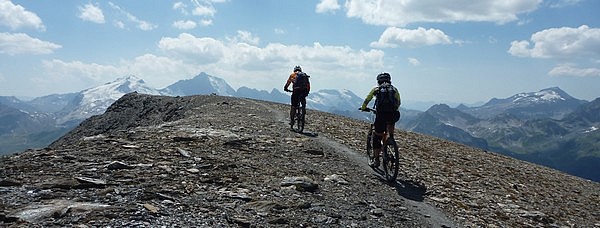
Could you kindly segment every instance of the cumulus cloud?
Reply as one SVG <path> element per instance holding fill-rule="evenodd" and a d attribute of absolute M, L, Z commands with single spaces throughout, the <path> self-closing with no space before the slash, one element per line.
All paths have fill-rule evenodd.
<path fill-rule="evenodd" d="M 383 52 L 379 50 L 362 51 L 357 51 L 345 46 L 324 46 L 319 43 L 315 43 L 311 46 L 287 45 L 276 43 L 272 43 L 263 48 L 256 46 L 259 38 L 246 31 L 238 31 L 238 36 L 231 38 L 226 42 L 207 37 L 196 37 L 187 33 L 183 33 L 174 38 L 168 37 L 163 37 L 158 44 L 159 48 L 169 54 L 174 54 L 196 60 L 205 64 L 218 62 L 222 63 L 226 66 L 231 64 L 238 65 L 254 61 L 253 64 L 261 65 L 270 65 L 271 61 L 283 61 L 290 62 L 307 61 L 322 62 L 343 65 L 348 61 L 348 65 L 364 65 L 368 62 L 372 62 L 378 65 L 382 63 Z"/>
<path fill-rule="evenodd" d="M 55 44 L 47 41 L 43 41 L 36 38 L 33 38 L 26 34 L 20 33 L 13 34 L 11 33 L 0 33 L 0 53 L 5 54 L 11 55 L 24 54 L 48 54 L 53 53 L 54 50 L 62 47 L 61 45 Z"/>
<path fill-rule="evenodd" d="M 215 15 L 216 11 L 216 9 L 212 6 L 207 6 L 198 4 L 192 11 L 192 14 L 198 16 L 206 16 L 211 17 Z"/>
<path fill-rule="evenodd" d="M 14 30 L 21 28 L 31 27 L 37 29 L 41 31 L 45 31 L 45 27 L 42 21 L 35 13 L 28 11 L 20 5 L 14 5 L 11 1 L 7 0 L 0 0 L 0 25 L 7 26 Z"/>
<path fill-rule="evenodd" d="M 508 51 L 511 55 L 521 57 L 544 58 L 585 58 L 600 59 L 600 29 L 596 28 L 591 28 L 585 25 L 576 28 L 566 27 L 548 29 L 537 32 L 532 35 L 530 41 L 515 41 L 511 42 L 511 46 Z"/>
<path fill-rule="evenodd" d="M 184 30 L 188 30 L 196 28 L 197 24 L 193 21 L 187 20 L 178 20 L 180 21 L 176 21 L 173 23 L 173 27 Z"/>
<path fill-rule="evenodd" d="M 560 65 L 552 69 L 548 74 L 552 76 L 565 76 L 584 77 L 600 77 L 600 68 L 580 68 L 566 64 L 562 65 Z"/>
<path fill-rule="evenodd" d="M 181 2 L 177 2 L 175 3 L 174 3 L 172 8 L 175 10 L 177 10 L 181 12 L 182 14 L 187 15 L 189 14 L 186 9 L 187 7 L 187 5 Z"/>
<path fill-rule="evenodd" d="M 209 26 L 213 24 L 213 18 L 217 11 L 212 3 L 221 3 L 226 1 L 214 0 L 206 0 L 202 1 L 202 3 L 197 0 L 191 0 L 193 6 L 189 6 L 181 2 L 177 2 L 173 4 L 173 9 L 179 11 L 183 16 L 188 17 L 200 17 L 192 20 L 189 19 L 179 20 L 173 23 L 173 26 L 182 29 L 191 29 L 197 26 Z"/>
<path fill-rule="evenodd" d="M 87 4 L 79 7 L 79 12 L 80 10 L 78 17 L 85 21 L 88 21 L 96 23 L 101 24 L 105 23 L 104 13 L 103 15 L 102 9 L 97 6 L 90 3 Z"/>
<path fill-rule="evenodd" d="M 255 36 L 251 33 L 247 31 L 239 30 L 237 32 L 237 36 L 233 38 L 228 38 L 231 42 L 235 42 L 236 43 L 240 42 L 249 44 L 254 45 L 258 45 L 260 38 Z"/>
<path fill-rule="evenodd" d="M 146 54 L 130 60 L 126 60 L 114 65 L 103 65 L 77 62 L 47 61 L 45 70 L 55 77 L 69 77 L 87 83 L 85 88 L 112 80 L 117 77 L 128 74 L 141 75 L 148 84 L 158 87 L 164 87 L 186 76 L 192 76 L 204 71 L 223 78 L 234 87 L 239 86 L 245 86 L 262 89 L 272 89 L 274 78 L 281 79 L 282 86 L 294 65 L 307 66 L 305 70 L 314 76 L 315 83 L 337 83 L 341 80 L 360 81 L 370 79 L 372 72 L 378 72 L 384 67 L 384 52 L 376 49 L 366 50 L 356 50 L 346 46 L 331 46 L 314 43 L 308 46 L 271 43 L 264 46 L 257 46 L 259 38 L 246 31 L 238 31 L 238 35 L 234 38 L 222 40 L 206 37 L 199 37 L 186 33 L 182 33 L 175 37 L 163 37 L 158 44 L 158 48 L 163 52 L 162 56 Z M 248 75 L 252 75 L 252 80 L 247 80 Z"/>
<path fill-rule="evenodd" d="M 525 0 L 515 1 L 493 0 L 480 0 L 476 1 L 464 0 L 447 0 L 443 1 L 431 0 L 405 0 L 401 1 L 383 0 L 347 0 L 345 4 L 346 13 L 348 17 L 360 18 L 364 23 L 376 25 L 393 26 L 397 26 L 402 27 L 408 24 L 418 22 L 437 22 L 448 23 L 465 21 L 486 22 L 492 22 L 500 24 L 518 20 L 518 15 L 536 10 L 542 0 Z"/>
<path fill-rule="evenodd" d="M 316 9 L 315 11 L 318 13 L 325 13 L 329 12 L 333 13 L 341 8 L 341 6 L 339 5 L 337 0 L 321 0 L 319 4 L 317 4 Z"/>
<path fill-rule="evenodd" d="M 63 79 L 58 81 L 64 81 L 65 78 L 61 77 L 74 78 L 78 78 L 76 81 L 105 82 L 107 75 L 118 75 L 123 73 L 120 69 L 114 66 L 110 66 L 93 63 L 84 63 L 80 61 L 65 62 L 65 61 L 55 59 L 51 60 L 43 60 L 43 66 L 46 72 L 48 72 L 48 77 L 52 77 L 54 79 Z"/>
<path fill-rule="evenodd" d="M 441 44 L 451 44 L 451 39 L 443 31 L 435 29 L 425 29 L 421 27 L 413 30 L 394 27 L 388 27 L 382 34 L 377 42 L 372 42 L 370 47 L 381 48 L 391 48 L 402 47 L 413 48 Z"/>
<path fill-rule="evenodd" d="M 187 33 L 183 33 L 175 38 L 165 37 L 160 39 L 158 46 L 161 50 L 196 61 L 200 61 L 204 63 L 210 63 L 218 61 L 224 56 L 224 45 L 221 41 L 207 37 L 199 38 Z"/>
<path fill-rule="evenodd" d="M 146 54 L 130 60 L 125 60 L 115 65 L 105 65 L 93 63 L 86 63 L 79 61 L 64 61 L 56 59 L 43 61 L 44 73 L 44 77 L 35 78 L 34 81 L 40 88 L 51 86 L 53 88 L 48 88 L 55 92 L 57 91 L 72 92 L 71 88 L 90 88 L 126 75 L 135 75 L 143 77 L 146 82 L 151 86 L 159 87 L 168 85 L 179 79 L 183 76 L 195 74 L 197 69 L 192 65 L 186 64 L 182 61 L 166 57 L 163 57 L 150 54 Z M 69 81 L 68 85 L 57 84 L 56 81 Z"/>

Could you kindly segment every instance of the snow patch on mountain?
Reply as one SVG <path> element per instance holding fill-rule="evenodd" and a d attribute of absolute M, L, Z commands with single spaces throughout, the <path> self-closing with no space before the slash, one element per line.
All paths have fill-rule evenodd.
<path fill-rule="evenodd" d="M 514 103 L 525 102 L 551 102 L 562 101 L 566 100 L 565 98 L 561 96 L 558 92 L 550 89 L 546 90 L 544 90 L 536 92 L 528 93 L 521 93 L 514 96 L 515 97 L 513 101 Z"/>
<path fill-rule="evenodd" d="M 325 90 L 320 90 L 316 92 L 310 94 L 307 98 L 308 107 L 323 111 L 342 110 L 354 110 L 354 107 L 358 108 L 361 103 L 362 105 L 362 99 L 360 98 L 350 91 L 346 89 L 340 89 L 336 90 L 332 89 Z"/>
<path fill-rule="evenodd" d="M 58 119 L 58 123 L 63 123 L 75 120 L 82 120 L 94 115 L 102 114 L 111 104 L 127 93 L 136 92 L 145 94 L 160 95 L 161 93 L 157 90 L 147 86 L 143 80 L 133 75 L 127 76 L 97 87 L 91 88 L 83 91 L 78 95 L 78 99 L 73 100 L 63 111 L 64 115 Z"/>

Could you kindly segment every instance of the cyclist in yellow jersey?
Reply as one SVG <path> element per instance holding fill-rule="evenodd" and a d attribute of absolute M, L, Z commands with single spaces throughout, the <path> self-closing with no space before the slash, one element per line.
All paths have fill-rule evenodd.
<path fill-rule="evenodd" d="M 382 142 L 384 132 L 387 132 L 389 138 L 393 138 L 393 135 L 395 127 L 395 123 L 399 120 L 400 116 L 399 108 L 401 103 L 400 95 L 397 89 L 391 85 L 391 77 L 389 73 L 384 72 L 377 76 L 377 81 L 378 85 L 372 89 L 365 99 L 361 107 L 361 111 L 367 111 L 367 105 L 374 97 L 376 98 L 374 107 L 377 110 L 374 123 L 375 133 L 373 143 L 372 165 L 376 167 L 379 166 L 379 158 L 382 148 Z"/>

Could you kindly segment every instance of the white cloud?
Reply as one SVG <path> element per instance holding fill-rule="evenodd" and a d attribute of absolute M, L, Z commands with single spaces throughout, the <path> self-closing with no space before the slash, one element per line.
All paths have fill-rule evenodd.
<path fill-rule="evenodd" d="M 172 8 L 175 10 L 179 10 L 182 14 L 187 15 L 189 14 L 186 9 L 187 7 L 187 5 L 181 2 L 178 2 L 174 3 Z"/>
<path fill-rule="evenodd" d="M 521 41 L 513 41 L 511 42 L 511 46 L 508 51 L 511 55 L 521 57 L 528 57 L 530 54 L 529 45 L 531 44 L 527 41 L 523 41 L 525 40 Z"/>
<path fill-rule="evenodd" d="M 67 62 L 55 59 L 43 62 L 45 76 L 33 79 L 40 88 L 50 87 L 51 91 L 73 92 L 72 88 L 87 89 L 107 82 L 123 76 L 133 74 L 141 77 L 150 85 L 158 88 L 171 84 L 185 76 L 197 73 L 197 69 L 193 65 L 185 63 L 181 61 L 149 54 L 145 54 L 131 60 L 123 61 L 115 65 L 104 65 L 93 63 L 86 63 L 78 61 Z M 69 83 L 57 84 L 56 81 L 69 81 Z"/>
<path fill-rule="evenodd" d="M 212 5 L 210 6 L 206 6 L 198 4 L 192 11 L 192 14 L 198 16 L 205 16 L 212 17 L 215 15 L 216 11 L 216 10 Z"/>
<path fill-rule="evenodd" d="M 194 22 L 189 20 L 183 21 L 184 20 L 180 20 L 173 23 L 173 27 L 184 30 L 188 30 L 193 29 L 198 25 Z"/>
<path fill-rule="evenodd" d="M 206 63 L 210 63 L 218 61 L 224 56 L 224 46 L 222 42 L 211 38 L 199 38 L 187 33 L 182 33 L 176 38 L 165 37 L 160 40 L 158 47 L 162 50 L 191 60 L 200 61 Z"/>
<path fill-rule="evenodd" d="M 213 24 L 213 23 L 212 19 L 202 19 L 201 21 L 200 19 L 200 24 L 203 26 L 208 26 Z"/>
<path fill-rule="evenodd" d="M 125 23 L 121 21 L 114 21 L 114 23 L 113 23 L 115 27 L 122 29 L 125 29 Z"/>
<path fill-rule="evenodd" d="M 20 33 L 13 34 L 11 33 L 0 33 L 0 53 L 11 55 L 24 54 L 48 54 L 53 53 L 54 50 L 62 47 L 61 45 L 55 44 L 47 41 L 43 41 L 36 38 L 33 38 L 26 34 Z"/>
<path fill-rule="evenodd" d="M 408 58 L 408 62 L 412 65 L 415 66 L 420 65 L 420 61 L 418 59 L 414 58 Z"/>
<path fill-rule="evenodd" d="M 495 0 L 480 0 L 476 1 L 466 0 L 447 0 L 443 1 L 435 0 L 405 0 L 401 1 L 385 0 L 347 0 L 345 4 L 346 13 L 348 17 L 360 18 L 364 23 L 376 25 L 393 26 L 398 26 L 402 27 L 408 24 L 418 22 L 434 22 L 449 23 L 465 21 L 486 22 L 493 22 L 501 24 L 517 20 L 519 14 L 534 11 L 543 0 L 521 0 L 517 1 Z"/>
<path fill-rule="evenodd" d="M 252 40 L 257 38 L 248 33 L 241 31 L 236 39 L 230 39 L 226 42 L 207 37 L 196 37 L 185 32 L 174 38 L 164 36 L 159 43 L 159 48 L 173 58 L 181 58 L 186 62 L 200 67 L 204 70 L 226 78 L 234 86 L 239 85 L 240 82 L 253 83 L 244 86 L 254 86 L 255 89 L 274 84 L 269 78 L 273 77 L 274 72 L 281 75 L 289 74 L 293 65 L 306 65 L 311 67 L 306 69 L 312 72 L 322 72 L 328 75 L 341 75 L 347 79 L 356 80 L 365 74 L 354 72 L 359 71 L 378 72 L 383 66 L 383 50 L 355 50 L 346 46 L 324 46 L 319 43 L 315 43 L 311 46 L 287 45 L 276 43 L 270 43 L 263 48 L 244 41 L 248 36 Z M 238 72 L 252 72 L 256 77 L 250 82 Z M 341 78 L 331 78 L 332 83 Z M 240 36 L 246 38 L 240 40 Z"/>
<path fill-rule="evenodd" d="M 341 6 L 339 5 L 337 0 L 321 0 L 319 4 L 317 4 L 316 9 L 315 11 L 318 13 L 325 13 L 329 12 L 333 13 L 341 8 Z"/>
<path fill-rule="evenodd" d="M 62 77 L 73 78 L 80 78 L 76 81 L 85 81 L 102 82 L 106 82 L 106 75 L 118 75 L 123 74 L 123 71 L 116 67 L 97 64 L 93 63 L 89 64 L 78 61 L 66 62 L 56 59 L 51 60 L 47 60 L 43 61 L 44 71 L 49 73 L 47 77 L 51 77 L 54 79 L 63 79 L 57 81 L 65 81 Z"/>
<path fill-rule="evenodd" d="M 251 33 L 247 31 L 238 30 L 237 32 L 237 36 L 233 38 L 226 38 L 232 42 L 237 43 L 242 42 L 240 43 L 245 43 L 253 45 L 258 45 L 260 40 L 260 38 L 255 36 Z"/>
<path fill-rule="evenodd" d="M 578 4 L 579 3 L 583 1 L 584 0 L 558 0 L 554 1 L 549 1 L 550 3 L 550 8 L 560 8 L 569 6 Z"/>
<path fill-rule="evenodd" d="M 133 22 L 138 28 L 144 31 L 147 31 L 152 30 L 157 28 L 158 26 L 149 22 L 142 20 L 138 19 L 137 17 L 130 13 L 122 9 L 122 8 L 115 4 L 111 2 L 108 3 L 111 7 L 119 12 L 124 15 L 129 22 Z M 120 24 L 117 25 L 122 25 L 123 27 L 118 27 L 120 28 L 124 28 L 125 26 L 124 27 L 124 22 L 119 20 Z"/>
<path fill-rule="evenodd" d="M 130 60 L 125 60 L 113 65 L 104 65 L 92 63 L 83 63 L 78 61 L 68 62 L 57 60 L 45 61 L 44 78 L 38 78 L 41 87 L 45 84 L 58 87 L 52 91 L 66 91 L 70 88 L 89 88 L 128 74 L 132 74 L 140 76 L 150 85 L 158 88 L 167 86 L 185 77 L 191 77 L 202 71 L 223 78 L 233 87 L 247 86 L 253 88 L 270 90 L 275 87 L 283 86 L 294 65 L 302 65 L 312 76 L 314 83 L 321 85 L 330 85 L 339 84 L 340 80 L 358 82 L 347 86 L 348 89 L 365 89 L 364 84 L 373 82 L 374 72 L 380 72 L 383 67 L 384 52 L 376 49 L 366 50 L 355 50 L 347 46 L 328 46 L 315 43 L 309 46 L 291 45 L 286 45 L 278 43 L 271 43 L 264 46 L 259 46 L 243 40 L 259 40 L 259 38 L 245 31 L 240 31 L 235 39 L 218 40 L 210 37 L 196 37 L 190 34 L 183 33 L 176 37 L 163 37 L 158 44 L 158 48 L 165 53 L 161 56 L 150 54 L 142 55 Z M 73 86 L 54 85 L 50 82 L 65 81 L 75 81 Z"/>
<path fill-rule="evenodd" d="M 548 74 L 552 76 L 566 76 L 585 77 L 600 77 L 600 68 L 578 68 L 570 65 L 564 64 L 566 65 L 560 65 L 552 69 Z"/>
<path fill-rule="evenodd" d="M 511 46 L 508 52 L 512 55 L 521 57 L 544 58 L 585 58 L 600 59 L 600 29 L 596 28 L 590 28 L 585 25 L 575 28 L 565 27 L 548 29 L 534 33 L 531 37 L 530 41 L 515 41 L 511 42 Z"/>
<path fill-rule="evenodd" d="M 451 44 L 451 39 L 443 31 L 436 29 L 425 29 L 421 27 L 417 29 L 413 30 L 394 27 L 388 27 L 382 34 L 377 42 L 372 42 L 370 47 L 383 48 L 391 48 L 402 47 L 413 48 L 441 44 Z"/>
<path fill-rule="evenodd" d="M 14 5 L 11 1 L 7 0 L 0 0 L 0 25 L 7 26 L 14 30 L 25 27 L 32 27 L 41 31 L 45 31 L 45 27 L 41 20 L 35 13 L 28 11 L 20 5 Z"/>
<path fill-rule="evenodd" d="M 83 20 L 86 21 L 90 21 L 96 23 L 101 24 L 105 23 L 105 20 L 104 15 L 102 11 L 99 7 L 94 5 L 90 3 L 89 3 L 83 6 L 78 7 L 80 12 L 78 16 Z"/>

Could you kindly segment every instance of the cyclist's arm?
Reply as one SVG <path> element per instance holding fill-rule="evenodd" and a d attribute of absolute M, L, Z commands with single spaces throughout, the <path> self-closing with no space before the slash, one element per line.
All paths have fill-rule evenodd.
<path fill-rule="evenodd" d="M 399 92 L 396 88 L 394 88 L 396 91 L 395 95 L 397 100 L 398 100 L 398 107 L 395 108 L 398 110 L 401 104 L 401 100 Z"/>
<path fill-rule="evenodd" d="M 372 99 L 374 96 L 375 91 L 377 90 L 377 87 L 376 87 L 372 89 L 367 96 L 364 101 L 361 107 L 362 110 L 366 109 L 368 104 Z"/>
<path fill-rule="evenodd" d="M 287 91 L 289 86 L 293 81 L 295 77 L 295 73 L 292 73 L 288 78 L 285 85 L 284 86 L 284 90 Z"/>

